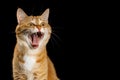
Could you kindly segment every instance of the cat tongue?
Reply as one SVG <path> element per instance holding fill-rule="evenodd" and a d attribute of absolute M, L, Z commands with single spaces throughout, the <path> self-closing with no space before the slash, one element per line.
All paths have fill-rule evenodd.
<path fill-rule="evenodd" d="M 32 37 L 32 45 L 33 47 L 37 47 L 39 42 L 39 39 L 37 34 L 33 34 Z"/>

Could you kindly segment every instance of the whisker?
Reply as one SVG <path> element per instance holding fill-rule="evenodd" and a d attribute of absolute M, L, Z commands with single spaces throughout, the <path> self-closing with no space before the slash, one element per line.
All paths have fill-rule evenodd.
<path fill-rule="evenodd" d="M 52 32 L 52 33 L 58 40 L 62 42 L 62 41 L 58 35 Z"/>
<path fill-rule="evenodd" d="M 53 45 L 53 49 L 56 47 L 54 46 L 60 47 L 60 44 L 62 41 L 58 35 L 54 33 L 53 32 L 50 39 L 52 40 L 50 40 Z"/>
<path fill-rule="evenodd" d="M 51 36 L 50 41 L 52 44 L 53 50 L 55 48 L 54 43 L 54 41 Z"/>
<path fill-rule="evenodd" d="M 59 45 L 55 38 L 52 36 L 51 39 L 53 42 L 51 43 L 55 42 L 56 45 Z"/>

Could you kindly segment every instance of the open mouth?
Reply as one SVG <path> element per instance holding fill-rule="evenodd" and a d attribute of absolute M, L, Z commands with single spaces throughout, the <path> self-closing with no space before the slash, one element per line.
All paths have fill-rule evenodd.
<path fill-rule="evenodd" d="M 39 41 L 43 38 L 44 34 L 45 33 L 43 33 L 39 31 L 40 32 L 36 32 L 31 34 L 30 35 L 29 37 L 31 41 L 31 45 L 33 48 L 37 48 L 39 45 Z"/>

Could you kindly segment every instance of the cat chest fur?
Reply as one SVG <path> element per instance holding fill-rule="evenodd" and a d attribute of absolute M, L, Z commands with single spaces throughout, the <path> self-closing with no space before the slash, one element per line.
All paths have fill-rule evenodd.
<path fill-rule="evenodd" d="M 34 56 L 32 56 L 24 55 L 24 61 L 25 61 L 24 65 L 23 65 L 25 70 L 30 71 L 33 69 L 36 62 L 36 60 Z"/>

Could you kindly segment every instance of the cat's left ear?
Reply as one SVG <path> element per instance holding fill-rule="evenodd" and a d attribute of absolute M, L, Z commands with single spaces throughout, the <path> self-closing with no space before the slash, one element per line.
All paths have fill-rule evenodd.
<path fill-rule="evenodd" d="M 42 13 L 41 18 L 46 21 L 48 22 L 49 14 L 49 8 L 47 9 Z"/>

